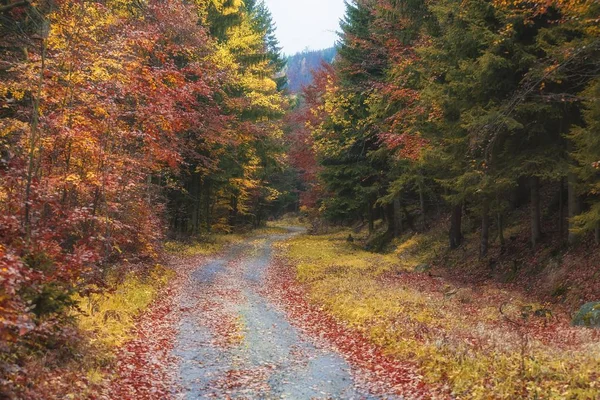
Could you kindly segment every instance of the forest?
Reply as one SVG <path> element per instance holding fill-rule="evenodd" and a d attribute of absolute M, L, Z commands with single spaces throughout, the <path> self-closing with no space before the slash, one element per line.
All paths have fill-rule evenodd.
<path fill-rule="evenodd" d="M 233 227 L 259 226 L 271 208 L 280 207 L 289 192 L 280 120 L 289 105 L 281 90 L 286 80 L 277 74 L 284 66 L 273 32 L 270 14 L 261 2 L 249 1 L 80 1 L 3 1 L 0 7 L 0 99 L 0 296 L 2 353 L 0 375 L 14 373 L 13 362 L 32 345 L 55 347 L 71 339 L 70 321 L 74 294 L 84 295 L 103 286 L 111 269 L 119 263 L 153 262 L 159 254 L 164 233 L 191 235 L 204 231 L 230 232 Z"/>
<path fill-rule="evenodd" d="M 592 0 L 348 0 L 335 48 L 283 56 L 270 10 L 261 0 L 0 0 L 0 398 L 164 399 L 186 390 L 191 398 L 263 398 L 266 390 L 293 398 L 408 398 L 597 399 L 600 394 L 600 252 L 600 2 Z M 325 377 L 300 389 L 272 384 L 278 361 L 236 365 L 254 345 L 250 338 L 266 326 L 279 326 L 282 343 L 303 342 L 306 334 L 325 348 L 334 347 L 344 361 L 330 361 L 332 370 L 351 371 L 351 378 Z M 203 327 L 220 353 L 200 353 L 209 360 L 229 359 L 221 378 L 207 379 L 200 368 L 191 382 L 172 358 L 187 358 L 183 344 L 205 347 L 183 327 L 187 322 Z M 315 351 L 313 347 L 289 348 L 285 360 Z M 300 373 L 281 360 L 290 375 L 276 381 L 287 382 Z M 336 391 L 338 380 L 354 385 Z"/>
<path fill-rule="evenodd" d="M 427 211 L 432 208 L 450 211 L 450 247 L 459 247 L 462 240 L 461 225 L 464 213 L 480 215 L 482 257 L 488 254 L 490 229 L 496 230 L 501 245 L 505 245 L 504 220 L 521 204 L 530 202 L 531 247 L 538 245 L 546 229 L 570 244 L 591 232 L 600 241 L 600 217 L 595 187 L 598 149 L 595 138 L 599 69 L 598 6 L 596 2 L 499 1 L 437 2 L 431 5 L 405 1 L 382 5 L 375 2 L 359 2 L 348 9 L 335 65 L 318 73 L 313 84 L 306 88 L 304 107 L 296 111 L 306 123 L 294 135 L 311 146 L 309 154 L 295 160 L 303 171 L 319 170 L 320 180 L 312 193 L 325 217 L 339 222 L 367 218 L 372 229 L 374 220 L 386 216 L 391 232 L 402 233 L 404 223 L 413 230 L 427 226 Z M 553 227 L 545 227 L 547 214 L 556 215 Z M 546 193 L 553 197 L 549 204 L 541 204 Z M 390 29 L 400 23 L 403 29 Z"/>

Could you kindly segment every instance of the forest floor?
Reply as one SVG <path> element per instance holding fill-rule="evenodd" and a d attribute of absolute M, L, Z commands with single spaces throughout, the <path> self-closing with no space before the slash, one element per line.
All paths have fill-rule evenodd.
<path fill-rule="evenodd" d="M 563 302 L 545 302 L 541 291 L 522 278 L 523 286 L 519 286 L 515 280 L 508 282 L 498 281 L 491 277 L 483 280 L 476 274 L 477 280 L 457 280 L 455 275 L 463 272 L 458 266 L 447 266 L 451 259 L 442 256 L 446 238 L 431 233 L 401 238 L 385 253 L 374 253 L 363 250 L 369 235 L 347 228 L 335 228 L 324 234 L 298 236 L 279 244 L 280 268 L 290 274 L 304 289 L 309 301 L 344 325 L 360 332 L 392 359 L 415 362 L 428 390 L 422 397 L 444 397 L 470 399 L 600 399 L 600 330 L 571 326 L 571 313 Z M 470 248 L 466 247 L 459 254 L 470 263 L 473 270 L 478 270 L 477 260 L 470 260 Z M 435 266 L 436 255 L 445 261 L 441 266 Z M 548 267 L 547 273 L 554 274 L 554 269 Z"/>
<path fill-rule="evenodd" d="M 284 399 L 414 399 L 427 392 L 414 363 L 403 363 L 385 356 L 379 346 L 373 344 L 359 332 L 338 322 L 318 307 L 308 303 L 306 293 L 275 255 L 277 244 L 300 234 L 303 228 L 279 228 L 280 232 L 245 238 L 229 246 L 217 255 L 172 256 L 170 264 L 177 274 L 163 297 L 140 319 L 135 339 L 125 345 L 118 356 L 118 377 L 113 381 L 107 397 L 146 399 L 168 398 L 197 399 L 201 398 Z"/>
<path fill-rule="evenodd" d="M 571 327 L 569 317 L 561 307 L 542 302 L 507 285 L 488 283 L 468 286 L 442 276 L 435 270 L 422 270 L 419 254 L 433 249 L 434 243 L 419 243 L 419 237 L 404 241 L 393 253 L 381 254 L 364 251 L 361 244 L 348 241 L 349 229 L 340 229 L 323 235 L 306 235 L 301 228 L 277 227 L 257 235 L 236 238 L 224 247 L 213 248 L 173 245 L 169 265 L 177 274 L 158 301 L 139 320 L 134 337 L 120 350 L 117 376 L 105 398 L 172 399 L 216 398 L 221 399 L 440 399 L 452 398 L 479 399 L 596 399 L 600 394 L 600 348 L 598 330 Z"/>
<path fill-rule="evenodd" d="M 284 236 L 272 235 L 267 237 L 261 237 L 235 245 L 220 256 L 211 260 L 194 271 L 180 292 L 177 302 L 185 310 L 180 321 L 174 351 L 179 360 L 179 385 L 182 389 L 182 397 L 193 399 L 238 397 L 253 398 L 277 398 L 308 399 L 318 397 L 357 398 L 363 393 L 354 386 L 347 362 L 336 353 L 312 340 L 292 325 L 277 303 L 269 299 L 269 289 L 265 284 L 267 268 L 270 264 L 273 240 L 284 240 Z"/>

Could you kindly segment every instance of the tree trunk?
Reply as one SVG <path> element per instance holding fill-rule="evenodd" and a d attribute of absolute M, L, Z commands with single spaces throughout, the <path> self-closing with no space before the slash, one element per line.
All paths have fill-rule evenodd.
<path fill-rule="evenodd" d="M 450 249 L 456 249 L 461 245 L 462 241 L 462 231 L 461 227 L 462 223 L 462 204 L 453 206 L 451 220 L 451 225 L 449 234 L 450 244 Z"/>
<path fill-rule="evenodd" d="M 386 205 L 385 210 L 385 216 L 388 228 L 387 231 L 388 234 L 393 236 L 394 237 L 398 236 L 397 235 L 397 226 L 396 228 L 395 214 L 394 205 L 395 204 L 391 203 Z"/>
<path fill-rule="evenodd" d="M 600 244 L 600 222 L 597 222 L 595 228 L 595 241 L 596 245 Z"/>
<path fill-rule="evenodd" d="M 372 202 L 369 202 L 368 205 L 368 217 L 369 231 L 369 235 L 371 235 L 373 233 L 374 229 L 374 213 L 373 206 Z"/>
<path fill-rule="evenodd" d="M 564 185 L 564 178 L 561 178 L 560 182 L 559 195 L 559 209 L 558 224 L 558 228 L 559 236 L 562 244 L 563 239 L 564 223 L 564 203 L 563 199 Z"/>
<path fill-rule="evenodd" d="M 576 175 L 571 172 L 568 175 L 568 215 L 569 219 L 568 226 L 569 224 L 568 243 L 573 245 L 577 240 L 577 236 L 573 230 L 573 225 L 572 218 L 576 217 L 581 212 L 579 199 L 575 188 L 577 181 Z"/>
<path fill-rule="evenodd" d="M 238 215 L 238 198 L 236 195 L 232 195 L 230 200 L 230 204 L 231 208 L 229 224 L 233 227 L 237 225 Z"/>
<path fill-rule="evenodd" d="M 399 237 L 403 233 L 402 220 L 402 211 L 401 209 L 400 198 L 395 196 L 393 204 L 394 215 L 393 220 L 394 218 L 394 235 L 395 237 Z"/>
<path fill-rule="evenodd" d="M 489 236 L 490 219 L 489 218 L 489 199 L 485 198 L 483 199 L 481 235 L 480 240 L 480 258 L 486 257 L 488 252 Z"/>
<path fill-rule="evenodd" d="M 206 231 L 211 233 L 211 196 L 210 183 L 206 181 L 205 186 L 205 205 L 204 203 L 205 209 L 205 215 Z"/>
<path fill-rule="evenodd" d="M 201 209 L 200 199 L 201 197 L 201 190 L 202 190 L 200 178 L 197 174 L 192 174 L 191 178 L 192 180 L 192 189 L 191 193 L 192 209 L 192 227 L 193 225 L 192 234 L 199 234 L 200 230 L 200 225 L 201 217 L 200 219 Z"/>
<path fill-rule="evenodd" d="M 539 177 L 532 177 L 530 181 L 531 201 L 531 240 L 532 248 L 535 249 L 541 238 L 542 233 L 541 230 L 541 215 L 540 202 L 539 181 Z"/>
<path fill-rule="evenodd" d="M 498 227 L 498 231 L 499 239 L 500 243 L 501 253 L 503 253 L 505 249 L 505 239 L 504 234 L 503 217 L 501 213 L 498 213 L 497 217 Z"/>
<path fill-rule="evenodd" d="M 197 196 L 195 200 L 195 209 L 197 210 L 195 223 L 197 228 L 196 234 L 199 234 L 202 230 L 202 201 L 203 185 L 200 175 L 196 176 L 197 182 Z"/>
<path fill-rule="evenodd" d="M 382 217 L 383 221 L 388 227 L 388 228 L 392 226 L 391 223 L 392 220 L 390 218 L 390 211 L 389 204 L 384 206 L 383 206 L 380 208 L 378 208 L 378 210 L 380 209 Z"/>
<path fill-rule="evenodd" d="M 419 187 L 419 199 L 420 203 L 421 219 L 421 228 L 424 232 L 426 230 L 426 226 L 425 205 L 424 194 L 423 189 L 421 184 Z"/>
<path fill-rule="evenodd" d="M 407 209 L 405 205 L 402 205 L 402 209 L 404 214 L 406 217 L 406 222 L 408 226 L 413 232 L 417 232 L 417 230 L 414 224 L 414 218 Z"/>
<path fill-rule="evenodd" d="M 28 155 L 28 163 L 25 190 L 25 198 L 24 202 L 25 206 L 23 223 L 25 230 L 26 243 L 29 244 L 31 237 L 31 195 L 34 176 L 36 169 L 38 144 L 40 140 L 40 130 L 39 125 L 40 119 L 41 97 L 44 84 L 46 63 L 47 37 L 49 30 L 49 22 L 44 20 L 41 32 L 42 36 L 41 49 L 41 64 L 35 96 L 32 100 L 32 114 L 30 132 Z"/>

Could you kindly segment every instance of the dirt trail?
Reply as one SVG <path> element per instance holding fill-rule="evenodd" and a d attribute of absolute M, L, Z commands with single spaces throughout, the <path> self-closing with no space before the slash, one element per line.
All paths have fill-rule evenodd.
<path fill-rule="evenodd" d="M 174 354 L 180 361 L 180 374 L 181 398 L 189 399 L 212 398 L 286 399 L 369 399 L 376 398 L 360 390 L 353 380 L 349 365 L 341 356 L 291 325 L 283 311 L 264 296 L 266 283 L 265 274 L 271 260 L 273 243 L 299 232 L 296 228 L 286 235 L 271 235 L 249 240 L 230 249 L 223 255 L 197 268 L 179 293 L 176 303 L 180 305 L 182 313 Z M 398 398 L 390 395 L 383 398 Z"/>

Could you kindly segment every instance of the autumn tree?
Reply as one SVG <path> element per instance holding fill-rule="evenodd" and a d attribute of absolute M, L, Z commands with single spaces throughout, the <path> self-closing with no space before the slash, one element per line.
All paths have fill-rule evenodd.
<path fill-rule="evenodd" d="M 257 225 L 263 222 L 270 203 L 278 199 L 282 192 L 269 184 L 269 175 L 283 168 L 280 119 L 283 115 L 285 103 L 281 93 L 283 84 L 280 73 L 283 63 L 273 31 L 272 18 L 262 2 L 247 2 L 225 1 L 217 2 L 199 3 L 197 13 L 212 34 L 214 51 L 209 58 L 226 79 L 219 82 L 223 90 L 214 98 L 219 108 L 219 124 L 210 135 L 200 136 L 196 143 L 190 143 L 189 148 L 197 148 L 187 159 L 180 179 L 173 179 L 174 185 L 170 193 L 170 210 L 172 225 L 176 231 L 195 234 L 205 230 L 231 231 L 233 227 L 240 225 Z"/>
<path fill-rule="evenodd" d="M 263 3 L 183 1 L 63 1 L 3 2 L 0 8 L 0 226 L 0 341 L 0 370 L 18 372 L 13 366 L 27 350 L 28 343 L 61 343 L 72 320 L 72 296 L 103 288 L 108 274 L 132 261 L 151 261 L 158 256 L 169 218 L 175 228 L 189 234 L 221 223 L 224 231 L 247 222 L 260 224 L 282 193 L 269 182 L 285 169 L 279 121 L 286 105 L 280 91 L 282 62 L 273 33 L 271 19 Z M 283 178 L 278 178 L 282 188 L 289 188 Z"/>

